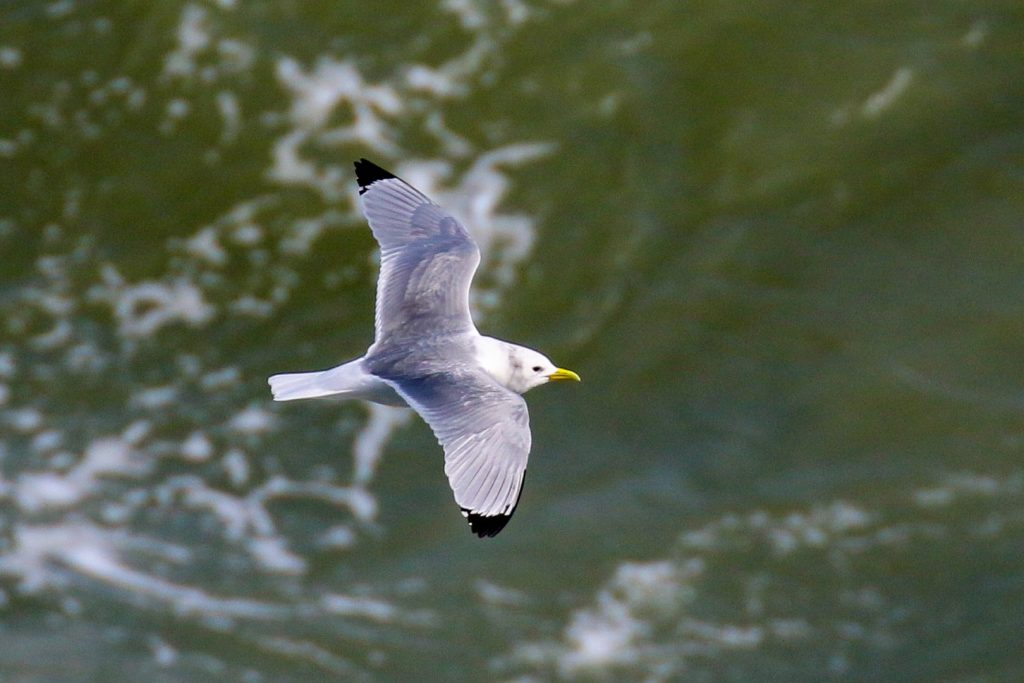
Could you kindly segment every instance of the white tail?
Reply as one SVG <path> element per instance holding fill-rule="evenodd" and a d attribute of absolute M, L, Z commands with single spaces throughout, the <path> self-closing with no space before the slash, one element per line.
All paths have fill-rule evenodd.
<path fill-rule="evenodd" d="M 338 393 L 345 390 L 333 389 L 323 386 L 322 377 L 326 372 L 306 372 L 302 373 L 293 373 L 279 374 L 269 377 L 268 381 L 275 401 L 282 401 L 320 397 Z"/>
<path fill-rule="evenodd" d="M 283 401 L 336 395 L 348 399 L 361 399 L 389 405 L 406 405 L 400 396 L 382 379 L 364 371 L 361 358 L 330 369 L 318 372 L 312 372 L 277 374 L 268 379 L 274 400 Z"/>

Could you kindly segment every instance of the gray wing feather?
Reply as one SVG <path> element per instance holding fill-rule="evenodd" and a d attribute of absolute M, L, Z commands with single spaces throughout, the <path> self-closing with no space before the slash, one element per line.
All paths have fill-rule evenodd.
<path fill-rule="evenodd" d="M 531 444 L 528 413 L 525 401 L 518 395 L 500 386 L 480 371 L 464 368 L 417 378 L 386 379 L 428 423 L 445 452 L 445 471 L 459 506 L 470 515 L 489 516 L 510 516 L 517 503 L 525 472 Z"/>
<path fill-rule="evenodd" d="M 479 249 L 463 226 L 424 195 L 400 179 L 392 177 L 372 182 L 361 195 L 363 211 L 381 248 L 381 266 L 378 282 L 376 312 L 376 337 L 378 341 L 398 330 L 408 335 L 416 335 L 421 331 L 443 329 L 452 333 L 474 329 L 469 308 L 470 284 L 480 260 Z"/>

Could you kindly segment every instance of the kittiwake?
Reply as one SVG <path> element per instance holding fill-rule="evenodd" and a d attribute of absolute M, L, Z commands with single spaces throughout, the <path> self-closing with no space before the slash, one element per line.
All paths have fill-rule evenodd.
<path fill-rule="evenodd" d="M 445 471 L 457 502 L 472 531 L 480 537 L 493 537 L 506 526 L 520 499 L 531 441 L 527 407 L 521 394 L 548 381 L 581 380 L 575 372 L 555 366 L 547 357 L 535 350 L 480 334 L 472 319 L 469 304 L 470 284 L 481 258 L 479 248 L 465 228 L 441 207 L 401 179 L 364 158 L 354 163 L 362 209 L 381 250 L 375 314 L 375 339 L 363 356 L 326 371 L 280 374 L 268 378 L 274 400 L 281 401 L 330 395 L 412 407 L 428 424 L 445 452 Z"/>

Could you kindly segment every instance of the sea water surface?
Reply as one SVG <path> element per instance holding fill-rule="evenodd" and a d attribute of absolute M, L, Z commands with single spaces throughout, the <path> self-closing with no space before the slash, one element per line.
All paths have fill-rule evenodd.
<path fill-rule="evenodd" d="M 449 0 L 429 2 L 13 0 L 0 4 L 0 681 L 23 683 L 118 681 L 1020 681 L 1024 674 L 1024 14 L 1020 1 L 836 2 Z M 472 299 L 482 331 L 536 347 L 584 377 L 582 385 L 541 387 L 528 395 L 535 441 L 522 505 L 496 539 L 472 537 L 452 500 L 434 437 L 410 411 L 325 400 L 274 405 L 264 379 L 275 372 L 324 368 L 361 354 L 371 340 L 377 248 L 357 209 L 351 161 L 365 156 L 401 175 L 457 214 L 485 253 Z"/>

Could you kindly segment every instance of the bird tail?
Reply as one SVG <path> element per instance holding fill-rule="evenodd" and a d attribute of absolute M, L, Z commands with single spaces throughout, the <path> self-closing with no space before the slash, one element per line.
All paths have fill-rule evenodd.
<path fill-rule="evenodd" d="M 273 375 L 267 379 L 275 401 L 280 401 L 320 397 L 338 393 L 344 390 L 327 388 L 322 383 L 324 372 L 304 372 L 302 373 L 288 373 Z"/>

